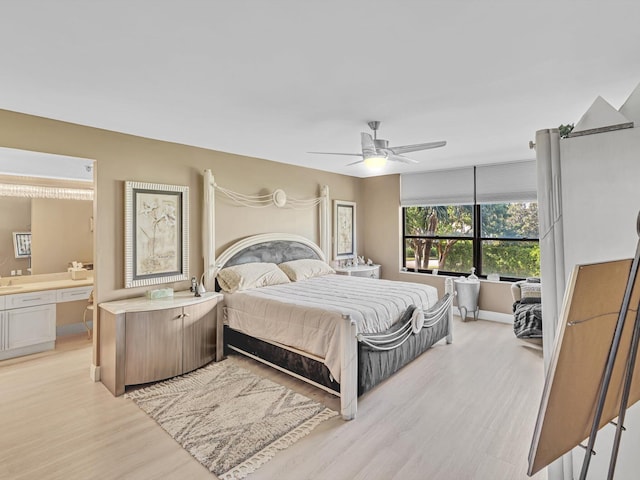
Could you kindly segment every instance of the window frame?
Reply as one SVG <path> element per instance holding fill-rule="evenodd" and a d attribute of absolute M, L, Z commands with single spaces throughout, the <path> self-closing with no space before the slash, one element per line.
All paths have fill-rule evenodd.
<path fill-rule="evenodd" d="M 465 204 L 472 206 L 473 224 L 473 235 L 466 237 L 457 236 L 425 235 L 406 235 L 406 209 L 416 205 L 401 206 L 402 210 L 402 267 L 403 271 L 411 271 L 424 274 L 428 274 L 433 273 L 433 269 L 421 269 L 415 268 L 411 270 L 406 266 L 407 256 L 407 239 L 416 239 L 447 240 L 451 239 L 472 241 L 472 265 L 476 270 L 476 275 L 480 278 L 486 279 L 487 275 L 482 272 L 482 243 L 486 241 L 534 242 L 539 243 L 539 238 L 519 237 L 486 237 L 481 235 L 482 231 L 481 224 L 481 210 L 482 204 L 476 203 L 474 204 Z M 438 270 L 438 275 L 451 276 L 456 276 L 465 275 L 471 272 L 460 272 L 444 270 Z M 527 277 L 522 277 L 504 276 L 500 275 L 500 280 L 513 282 L 521 280 Z M 501 203 L 505 204 L 518 203 L 525 203 L 516 201 L 506 201 Z"/>

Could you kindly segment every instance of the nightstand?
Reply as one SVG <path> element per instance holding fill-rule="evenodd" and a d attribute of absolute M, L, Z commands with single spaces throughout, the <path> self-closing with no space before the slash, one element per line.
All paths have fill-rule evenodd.
<path fill-rule="evenodd" d="M 376 264 L 372 265 L 362 265 L 351 267 L 334 268 L 337 274 L 351 276 L 366 277 L 378 279 L 380 278 L 380 272 L 381 266 Z"/>

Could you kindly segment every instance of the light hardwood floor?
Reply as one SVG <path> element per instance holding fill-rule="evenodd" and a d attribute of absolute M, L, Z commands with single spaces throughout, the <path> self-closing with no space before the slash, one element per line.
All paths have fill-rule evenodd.
<path fill-rule="evenodd" d="M 354 479 L 513 480 L 526 479 L 527 457 L 543 385 L 542 352 L 526 346 L 514 337 L 510 326 L 484 321 L 463 323 L 456 318 L 453 345 L 440 343 L 394 376 L 360 398 L 357 419 L 348 423 L 336 418 L 325 422 L 304 438 L 249 476 L 249 480 Z M 114 397 L 101 385 L 88 379 L 92 348 L 85 335 L 60 340 L 55 352 L 0 362 L 0 479 L 216 479 L 176 443 L 130 400 Z M 331 395 L 247 359 L 232 355 L 229 359 L 339 410 L 339 401 Z M 544 480 L 547 474 L 542 472 L 532 478 Z"/>

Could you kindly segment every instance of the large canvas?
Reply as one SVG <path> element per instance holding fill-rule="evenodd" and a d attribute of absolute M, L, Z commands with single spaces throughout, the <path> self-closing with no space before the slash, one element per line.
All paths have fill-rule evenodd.
<path fill-rule="evenodd" d="M 125 287 L 132 287 L 179 281 L 188 279 L 188 187 L 134 182 L 125 182 Z"/>
<path fill-rule="evenodd" d="M 631 259 L 601 263 L 575 266 L 568 284 L 551 361 L 545 385 L 529 457 L 529 476 L 534 474 L 588 438 L 594 418 L 600 384 L 604 371 L 630 273 Z M 620 407 L 625 364 L 629 353 L 633 327 L 640 298 L 640 287 L 635 277 L 628 311 L 624 314 L 625 320 L 620 343 L 599 427 L 601 428 L 617 416 Z M 636 363 L 633 376 L 634 382 L 632 386 L 627 407 L 632 405 L 640 399 L 640 363 Z"/>

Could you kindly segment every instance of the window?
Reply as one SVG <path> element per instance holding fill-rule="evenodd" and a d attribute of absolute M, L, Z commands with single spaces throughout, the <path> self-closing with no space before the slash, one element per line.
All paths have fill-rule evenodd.
<path fill-rule="evenodd" d="M 514 278 L 522 278 L 540 275 L 540 252 L 538 238 L 538 214 L 536 201 L 516 203 L 484 204 L 476 207 L 479 212 L 481 228 L 478 251 L 479 251 L 477 269 L 481 275 L 497 274 L 501 277 Z"/>
<path fill-rule="evenodd" d="M 474 266 L 479 277 L 497 273 L 502 279 L 511 280 L 540 275 L 537 209 L 537 169 L 535 160 L 524 161 L 406 174 L 401 175 L 400 193 L 403 212 L 403 266 L 410 270 L 425 272 L 436 270 L 444 274 L 468 275 Z"/>
<path fill-rule="evenodd" d="M 437 269 L 439 273 L 452 274 L 468 274 L 474 266 L 478 275 L 498 274 L 502 279 L 512 280 L 540 275 L 537 209 L 537 202 L 513 202 L 468 205 L 414 206 L 403 207 L 404 267 L 410 270 L 425 272 L 432 272 Z"/>

